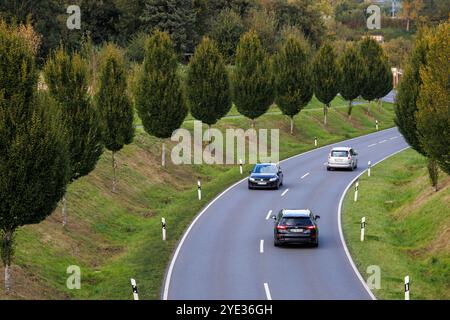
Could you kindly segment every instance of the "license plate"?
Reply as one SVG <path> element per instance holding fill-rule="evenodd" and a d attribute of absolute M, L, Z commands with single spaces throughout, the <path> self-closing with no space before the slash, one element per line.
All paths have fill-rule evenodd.
<path fill-rule="evenodd" d="M 258 182 L 258 185 L 265 185 L 268 183 L 264 182 Z"/>
<path fill-rule="evenodd" d="M 304 230 L 302 229 L 292 229 L 289 231 L 296 233 L 303 233 Z"/>

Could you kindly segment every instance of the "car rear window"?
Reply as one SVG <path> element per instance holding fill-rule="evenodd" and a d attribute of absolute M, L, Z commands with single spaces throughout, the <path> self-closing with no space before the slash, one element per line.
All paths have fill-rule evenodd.
<path fill-rule="evenodd" d="M 331 154 L 332 157 L 347 157 L 348 155 L 348 151 L 332 151 Z"/>
<path fill-rule="evenodd" d="M 288 218 L 282 218 L 280 223 L 281 225 L 290 226 L 309 226 L 314 225 L 309 217 L 298 217 L 294 218 L 290 217 Z"/>
<path fill-rule="evenodd" d="M 261 173 L 272 174 L 277 173 L 277 167 L 273 165 L 257 165 L 253 171 L 253 173 Z"/>

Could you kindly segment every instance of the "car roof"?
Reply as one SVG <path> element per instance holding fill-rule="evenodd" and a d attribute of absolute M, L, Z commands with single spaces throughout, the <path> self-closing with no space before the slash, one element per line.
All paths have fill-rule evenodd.
<path fill-rule="evenodd" d="M 275 163 L 260 163 L 256 164 L 256 166 L 277 166 L 277 164 Z"/>
<path fill-rule="evenodd" d="M 309 217 L 311 213 L 312 212 L 308 209 L 298 210 L 285 209 L 283 210 L 282 211 L 282 216 L 285 217 L 297 218 L 300 217 Z"/>
<path fill-rule="evenodd" d="M 333 151 L 348 151 L 353 148 L 350 147 L 336 147 L 331 150 Z"/>

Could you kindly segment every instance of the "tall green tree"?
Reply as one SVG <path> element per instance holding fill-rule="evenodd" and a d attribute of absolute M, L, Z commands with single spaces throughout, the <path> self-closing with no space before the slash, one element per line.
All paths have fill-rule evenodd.
<path fill-rule="evenodd" d="M 211 29 L 209 33 L 210 37 L 217 43 L 219 50 L 227 63 L 232 63 L 235 57 L 237 46 L 241 36 L 246 31 L 241 18 L 234 10 L 226 9 L 221 11 L 216 20 L 212 25 Z"/>
<path fill-rule="evenodd" d="M 195 33 L 195 12 L 193 6 L 192 1 L 180 0 L 145 0 L 140 19 L 144 30 L 149 33 L 158 30 L 167 32 L 171 37 L 175 45 L 176 51 L 180 54 L 188 52 L 193 52 L 197 35 Z"/>
<path fill-rule="evenodd" d="M 70 55 L 60 47 L 47 62 L 44 69 L 44 74 L 49 93 L 58 103 L 60 107 L 64 125 L 66 126 L 68 135 L 67 140 L 70 153 L 71 183 L 84 176 L 88 175 L 95 167 L 103 151 L 103 147 L 100 116 L 95 104 L 92 103 L 89 91 L 89 73 L 87 64 L 78 53 Z M 67 206 L 66 195 L 63 198 L 63 226 L 67 225 Z"/>
<path fill-rule="evenodd" d="M 364 73 L 365 71 L 364 62 L 356 49 L 352 46 L 348 46 L 339 60 L 339 64 L 341 71 L 342 77 L 340 82 L 339 89 L 341 95 L 345 100 L 349 101 L 348 115 L 350 119 L 352 114 L 353 101 L 360 96 L 361 92 L 361 88 L 364 82 Z"/>
<path fill-rule="evenodd" d="M 5 290 L 8 294 L 12 287 L 11 265 L 13 260 L 14 250 L 14 236 L 17 229 L 25 225 L 39 223 L 54 211 L 66 188 L 69 178 L 69 164 L 65 133 L 53 101 L 44 94 L 37 95 L 37 80 L 38 76 L 35 66 L 35 60 L 30 46 L 17 30 L 8 26 L 0 20 L 0 182 L 0 249 L 1 257 L 4 267 Z"/>
<path fill-rule="evenodd" d="M 214 42 L 205 36 L 197 48 L 195 53 L 189 64 L 187 79 L 187 96 L 191 114 L 196 119 L 208 124 L 209 128 L 217 122 L 217 121 L 228 113 L 232 106 L 229 77 L 227 70 L 222 57 Z"/>
<path fill-rule="evenodd" d="M 313 88 L 311 82 L 311 74 L 309 49 L 306 43 L 302 42 L 296 37 L 290 36 L 284 43 L 279 52 L 275 57 L 274 70 L 275 78 L 274 82 L 275 92 L 275 101 L 283 113 L 289 117 L 291 122 L 290 130 L 292 135 L 294 130 L 294 118 L 303 108 L 307 106 L 313 95 Z"/>
<path fill-rule="evenodd" d="M 259 39 L 255 31 L 249 31 L 242 36 L 237 49 L 235 69 L 232 75 L 232 88 L 234 101 L 239 112 L 243 115 L 252 120 L 253 128 L 255 124 L 255 119 L 266 113 L 270 106 L 274 101 L 273 79 L 270 70 L 270 61 L 262 47 Z"/>
<path fill-rule="evenodd" d="M 427 35 L 429 46 L 429 50 L 427 56 L 427 64 L 421 68 L 420 72 L 422 83 L 417 103 L 418 109 L 416 116 L 420 143 L 430 158 L 436 161 L 444 172 L 450 174 L 450 83 L 450 21 L 440 25 Z"/>
<path fill-rule="evenodd" d="M 166 139 L 172 136 L 173 131 L 179 128 L 187 115 L 188 110 L 182 93 L 181 84 L 177 72 L 178 63 L 173 43 L 167 32 L 156 31 L 149 39 L 146 46 L 143 69 L 137 84 L 137 95 L 135 98 L 137 110 L 146 132 L 160 139 Z M 162 146 L 162 164 L 165 165 L 165 144 L 163 141 Z"/>
<path fill-rule="evenodd" d="M 339 66 L 337 61 L 337 57 L 331 44 L 325 43 L 318 52 L 313 62 L 312 70 L 312 75 L 314 90 L 314 92 L 318 100 L 324 104 L 324 124 L 327 125 L 327 115 L 331 103 L 338 93 L 341 80 L 341 75 Z"/>
<path fill-rule="evenodd" d="M 364 81 L 361 92 L 362 97 L 369 102 L 368 111 L 369 115 L 371 102 L 379 98 L 381 93 L 386 85 L 387 78 L 386 77 L 386 67 L 385 56 L 382 48 L 373 38 L 366 37 L 361 40 L 359 47 L 359 52 L 365 64 Z"/>
<path fill-rule="evenodd" d="M 134 110 L 127 89 L 127 75 L 123 56 L 119 48 L 112 44 L 108 44 L 101 52 L 100 62 L 99 89 L 96 95 L 96 99 L 97 107 L 100 113 L 103 127 L 103 140 L 106 148 L 112 152 L 112 161 L 113 175 L 112 192 L 116 192 L 116 167 L 115 154 L 121 150 L 126 145 L 131 143 L 133 139 L 135 131 L 133 123 L 134 117 Z"/>

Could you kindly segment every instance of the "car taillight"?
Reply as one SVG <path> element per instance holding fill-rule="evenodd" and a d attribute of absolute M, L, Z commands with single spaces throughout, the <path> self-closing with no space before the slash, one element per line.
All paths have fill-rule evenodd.
<path fill-rule="evenodd" d="M 314 226 L 308 226 L 307 229 L 310 230 L 314 230 L 317 228 Z"/>
<path fill-rule="evenodd" d="M 348 156 L 348 160 L 351 160 L 351 156 Z"/>
<path fill-rule="evenodd" d="M 277 228 L 277 230 L 287 230 L 287 226 L 282 225 L 278 225 Z"/>

